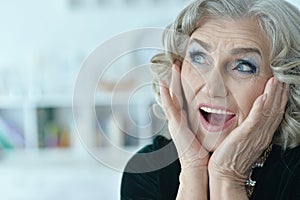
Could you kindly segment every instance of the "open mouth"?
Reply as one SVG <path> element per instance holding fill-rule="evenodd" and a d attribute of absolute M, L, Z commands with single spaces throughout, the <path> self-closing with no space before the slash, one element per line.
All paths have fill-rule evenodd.
<path fill-rule="evenodd" d="M 203 106 L 202 106 L 199 108 L 201 117 L 201 121 L 205 128 L 211 131 L 214 130 L 214 131 L 221 130 L 225 128 L 231 124 L 234 120 L 233 120 L 235 117 L 235 113 L 232 112 L 224 109 L 219 109 Z"/>

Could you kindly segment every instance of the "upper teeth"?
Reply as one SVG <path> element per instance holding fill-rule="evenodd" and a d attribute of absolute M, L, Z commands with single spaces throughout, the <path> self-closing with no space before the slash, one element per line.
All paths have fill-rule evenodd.
<path fill-rule="evenodd" d="M 208 113 L 220 114 L 233 115 L 235 114 L 232 112 L 228 112 L 230 111 L 216 109 L 205 107 L 201 107 L 200 109 Z"/>

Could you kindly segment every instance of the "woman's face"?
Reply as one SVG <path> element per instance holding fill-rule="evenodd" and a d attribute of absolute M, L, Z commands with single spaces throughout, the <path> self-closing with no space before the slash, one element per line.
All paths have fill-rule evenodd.
<path fill-rule="evenodd" d="M 217 19 L 210 19 L 204 23 L 197 29 L 191 35 L 184 60 L 182 64 L 181 74 L 183 91 L 185 95 L 188 115 L 190 126 L 193 131 L 204 147 L 209 151 L 214 151 L 223 140 L 229 135 L 231 131 L 242 123 L 248 115 L 255 100 L 258 96 L 262 94 L 266 83 L 269 78 L 273 76 L 269 61 L 270 47 L 267 35 L 261 31 L 256 21 L 248 20 L 238 20 L 232 21 Z"/>

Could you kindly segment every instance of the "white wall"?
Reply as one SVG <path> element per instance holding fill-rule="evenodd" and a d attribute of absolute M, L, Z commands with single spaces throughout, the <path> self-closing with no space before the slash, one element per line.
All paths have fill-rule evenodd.
<path fill-rule="evenodd" d="M 0 3 L 0 23 L 1 27 L 0 38 L 0 67 L 7 65 L 23 65 L 33 60 L 30 59 L 41 59 L 45 54 L 49 55 L 49 59 L 64 60 L 64 59 L 68 61 L 57 61 L 58 62 L 67 62 L 77 56 L 84 56 L 98 44 L 114 35 L 124 31 L 147 26 L 155 26 L 164 27 L 172 19 L 173 19 L 184 4 L 183 2 L 175 4 L 171 2 L 167 5 L 162 6 L 158 5 L 150 8 L 146 7 L 122 6 L 115 2 L 115 6 L 111 5 L 95 8 L 92 4 L 86 9 L 71 10 L 67 5 L 68 0 L 50 0 L 52 1 L 28 0 L 24 1 L 20 0 L 14 0 L 6 1 L 2 0 Z M 290 0 L 288 1 L 300 7 L 300 0 Z M 87 0 L 88 3 L 93 1 Z"/>
<path fill-rule="evenodd" d="M 182 0 L 174 1 L 169 0 L 161 1 L 162 3 L 153 3 L 158 1 L 102 0 L 107 3 L 99 6 L 94 2 L 102 2 L 94 0 L 76 0 L 79 2 L 86 2 L 86 5 L 78 9 L 71 9 L 68 3 L 73 0 L 28 0 L 24 1 L 20 0 L 11 0 L 7 1 L 1 0 L 0 5 L 0 81 L 0 95 L 4 93 L 6 94 L 15 91 L 15 93 L 26 93 L 26 87 L 32 87 L 32 85 L 42 85 L 39 87 L 51 87 L 52 76 L 57 75 L 57 79 L 66 80 L 65 85 L 52 86 L 55 88 L 66 88 L 71 92 L 74 79 L 83 60 L 95 47 L 111 37 L 122 32 L 138 28 L 147 27 L 165 27 L 177 14 L 186 3 Z M 300 7 L 300 0 L 288 0 L 291 2 Z M 139 5 L 134 5 L 126 2 L 140 2 Z"/>
<path fill-rule="evenodd" d="M 183 2 L 175 4 L 173 3 L 158 5 L 147 3 L 150 5 L 131 5 L 125 4 L 126 0 L 118 1 L 106 1 L 107 3 L 102 5 L 96 4 L 97 0 L 76 0 L 79 2 L 86 2 L 83 7 L 72 9 L 68 3 L 72 0 L 51 0 L 47 1 L 33 0 L 11 0 L 9 1 L 0 1 L 0 24 L 1 28 L 0 37 L 0 80 L 5 80 L 0 82 L 0 95 L 13 92 L 18 93 L 26 93 L 26 87 L 32 87 L 32 85 L 38 85 L 41 87 L 52 87 L 53 84 L 53 76 L 66 82 L 65 85 L 53 86 L 55 88 L 67 88 L 68 91 L 72 91 L 72 85 L 81 63 L 84 59 L 95 47 L 111 37 L 122 32 L 138 28 L 151 26 L 160 27 L 165 27 L 175 16 L 182 7 Z"/>
<path fill-rule="evenodd" d="M 13 60 L 17 63 L 16 57 L 22 58 L 36 54 L 50 53 L 51 51 L 70 52 L 82 51 L 83 48 L 86 51 L 91 49 L 101 42 L 115 34 L 140 27 L 151 26 L 160 26 L 164 27 L 170 19 L 174 17 L 180 7 L 172 6 L 168 11 L 160 7 L 153 7 L 151 10 L 144 7 L 123 7 L 119 6 L 115 7 L 111 5 L 95 8 L 91 7 L 71 10 L 67 5 L 67 0 L 42 1 L 36 0 L 29 0 L 25 1 L 17 0 L 10 0 L 2 3 L 0 9 L 0 22 L 1 26 L 0 48 L 1 54 L 0 63 L 4 60 Z"/>

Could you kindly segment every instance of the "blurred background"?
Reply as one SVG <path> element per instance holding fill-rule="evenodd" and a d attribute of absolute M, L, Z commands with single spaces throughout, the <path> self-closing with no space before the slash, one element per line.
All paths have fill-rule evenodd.
<path fill-rule="evenodd" d="M 144 66 L 157 50 L 151 49 L 129 53 L 117 59 L 103 72 L 96 89 L 93 109 L 82 106 L 76 115 L 80 116 L 77 122 L 85 130 L 84 136 L 79 134 L 73 117 L 72 100 L 75 83 L 86 58 L 100 45 L 121 33 L 147 27 L 163 28 L 171 22 L 188 2 L 188 0 L 45 0 L 8 0 L 0 0 L 0 128 L 0 200 L 25 200 L 70 199 L 74 200 L 89 199 L 119 199 L 119 192 L 122 170 L 130 155 L 123 156 L 112 150 L 111 145 L 134 152 L 151 141 L 152 135 L 163 127 L 163 123 L 154 117 L 149 108 L 154 102 L 149 84 L 137 89 L 138 85 L 149 79 L 148 66 L 137 69 L 132 73 L 127 73 L 135 66 Z M 144 39 L 143 34 L 122 42 L 119 46 L 130 45 Z M 289 0 L 300 8 L 299 0 Z M 130 96 L 130 101 L 121 101 L 126 96 Z M 114 107 L 115 111 L 111 108 L 112 100 L 116 101 Z M 113 54 L 113 48 L 104 54 Z"/>
<path fill-rule="evenodd" d="M 151 141 L 153 129 L 157 125 L 149 116 L 149 107 L 154 101 L 149 84 L 133 92 L 133 88 L 137 86 L 141 80 L 150 78 L 148 66 L 128 74 L 131 68 L 148 63 L 155 50 L 136 51 L 120 57 L 113 62 L 101 77 L 95 92 L 95 104 L 93 108 L 82 106 L 79 111 L 78 125 L 84 130 L 79 134 L 73 117 L 72 102 L 74 86 L 84 62 L 98 46 L 125 32 L 148 27 L 164 28 L 173 19 L 186 3 L 184 0 L 62 0 L 0 0 L 0 111 L 0 200 L 33 200 L 62 199 L 79 200 L 119 199 L 119 192 L 122 170 L 131 153 L 123 155 L 112 150 L 117 147 L 133 153 L 138 149 Z M 109 50 L 102 52 L 109 57 L 117 48 L 126 47 L 144 38 L 143 34 L 136 34 Z M 118 103 L 112 103 L 112 95 L 117 82 L 124 77 L 128 76 L 115 93 L 120 94 L 114 98 Z M 123 99 L 131 93 L 131 100 Z M 99 68 L 105 68 L 100 61 Z M 116 110 L 113 115 L 112 104 Z M 161 38 L 153 38 L 160 42 Z M 142 127 L 148 123 L 147 129 Z M 79 85 L 86 85 L 82 81 Z"/>

